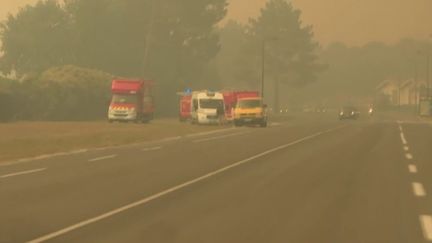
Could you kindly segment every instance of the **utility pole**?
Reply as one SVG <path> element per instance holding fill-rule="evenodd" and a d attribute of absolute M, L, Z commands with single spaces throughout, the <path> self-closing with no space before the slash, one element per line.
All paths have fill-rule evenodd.
<path fill-rule="evenodd" d="M 262 41 L 262 54 L 261 52 L 262 58 L 262 65 L 261 69 L 262 73 L 261 80 L 261 95 L 264 100 L 265 83 L 265 47 L 266 43 L 264 38 Z"/>
<path fill-rule="evenodd" d="M 156 8 L 156 1 L 158 0 L 152 0 L 151 3 L 151 13 L 150 20 L 147 26 L 147 31 L 145 40 L 145 44 L 142 62 L 142 78 L 146 78 L 145 75 L 148 75 L 148 59 L 151 46 L 152 36 L 155 22 L 157 9 Z"/>
<path fill-rule="evenodd" d="M 415 93 L 415 113 L 417 114 L 419 113 L 419 109 L 420 93 L 418 81 L 418 69 L 417 60 L 414 64 L 415 73 L 414 75 Z"/>
<path fill-rule="evenodd" d="M 427 90 L 427 97 L 429 98 L 431 97 L 430 90 L 431 86 L 430 81 L 430 52 L 429 49 L 426 55 L 426 74 Z"/>

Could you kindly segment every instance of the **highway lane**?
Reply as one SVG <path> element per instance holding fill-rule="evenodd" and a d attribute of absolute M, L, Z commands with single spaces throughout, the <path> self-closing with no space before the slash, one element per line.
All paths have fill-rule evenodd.
<path fill-rule="evenodd" d="M 431 165 L 432 157 L 431 158 L 432 150 L 432 123 L 402 122 L 400 125 L 403 134 L 406 141 L 405 150 L 408 157 L 410 169 L 408 169 L 410 172 L 412 181 L 419 184 L 423 187 L 423 191 L 424 195 L 418 200 L 417 205 L 422 226 L 424 231 L 425 237 L 432 241 L 432 172 L 432 163 Z"/>
<path fill-rule="evenodd" d="M 49 159 L 45 161 L 36 161 L 29 163 L 13 165 L 14 170 L 19 169 L 33 169 L 30 167 L 47 167 L 45 172 L 10 178 L 0 181 L 0 211 L 3 215 L 0 219 L 0 242 L 20 242 L 27 239 L 27 235 L 33 237 L 56 229 L 60 226 L 67 225 L 83 219 L 127 203 L 140 197 L 154 193 L 167 187 L 197 176 L 230 163 L 232 159 L 240 159 L 267 147 L 273 147 L 271 143 L 267 144 L 252 143 L 251 147 L 243 146 L 237 148 L 227 144 L 215 149 L 214 142 L 224 142 L 228 140 L 211 140 L 200 143 L 192 143 L 203 136 L 195 136 L 186 137 L 184 141 L 170 141 L 163 143 L 164 149 L 149 151 L 141 151 L 150 145 L 124 147 L 108 150 L 94 152 L 66 157 Z M 306 133 L 320 130 L 322 125 L 317 126 L 306 126 L 298 131 L 293 129 L 288 131 L 287 137 L 278 137 L 284 141 L 302 136 Z M 279 134 L 280 127 L 276 127 L 265 130 L 256 128 L 246 128 L 253 132 Z M 92 158 L 102 157 L 117 152 L 118 158 L 96 161 L 88 161 Z M 239 143 L 249 139 L 230 137 L 231 141 L 236 138 Z M 212 137 L 212 134 L 207 134 L 203 137 Z M 253 142 L 255 137 L 250 133 L 251 137 Z M 272 142 L 278 144 L 277 140 Z M 20 168 L 24 166 L 29 168 Z"/>
<path fill-rule="evenodd" d="M 252 158 L 245 163 L 173 191 L 140 205 L 58 236 L 52 242 L 424 242 L 424 235 L 419 219 L 421 202 L 413 195 L 411 178 L 396 121 L 383 123 L 378 121 L 341 122 L 311 119 L 268 129 L 246 128 L 232 130 L 226 134 L 183 138 L 177 141 L 141 147 L 136 146 L 105 150 L 90 154 L 62 158 L 62 161 L 43 161 L 19 166 L 47 167 L 46 171 L 0 181 L 0 226 L 0 242 L 24 242 L 49 234 L 130 204 L 248 158 Z M 323 131 L 327 132 L 290 145 L 295 141 Z M 88 161 L 103 156 L 107 159 Z M 285 143 L 289 146 L 274 150 Z M 261 156 L 253 157 L 266 151 L 271 151 Z M 432 128 L 425 127 L 416 133 Z"/>

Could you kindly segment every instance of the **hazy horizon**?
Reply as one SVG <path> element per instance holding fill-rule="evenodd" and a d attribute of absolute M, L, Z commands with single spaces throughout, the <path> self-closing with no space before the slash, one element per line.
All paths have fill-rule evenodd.
<path fill-rule="evenodd" d="M 432 14 L 429 13 L 432 8 L 432 0 L 414 0 L 410 1 L 394 0 L 381 0 L 378 2 L 374 0 L 329 0 L 324 2 L 313 0 L 292 0 L 294 6 L 302 11 L 302 17 L 304 24 L 313 26 L 316 37 L 318 41 L 325 45 L 334 42 L 340 42 L 350 45 L 361 45 L 371 42 L 377 41 L 387 43 L 394 43 L 404 38 L 423 39 L 427 39 L 432 33 Z M 258 16 L 261 7 L 265 5 L 266 0 L 229 0 L 230 4 L 228 14 L 225 21 L 229 19 L 234 19 L 240 22 L 246 22 L 249 18 Z M 0 19 L 4 20 L 9 12 L 15 13 L 19 8 L 29 4 L 37 2 L 37 0 L 2 0 L 0 3 Z"/>

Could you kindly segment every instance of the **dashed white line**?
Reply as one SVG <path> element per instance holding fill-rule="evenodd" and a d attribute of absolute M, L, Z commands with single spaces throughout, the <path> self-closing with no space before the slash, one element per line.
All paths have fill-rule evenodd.
<path fill-rule="evenodd" d="M 404 145 L 407 145 L 407 141 L 404 135 L 405 134 L 401 132 L 400 135 L 402 142 Z"/>
<path fill-rule="evenodd" d="M 144 205 L 152 201 L 162 197 L 166 195 L 177 191 L 202 181 L 205 180 L 242 165 L 256 160 L 270 154 L 315 138 L 327 133 L 338 130 L 347 126 L 342 126 L 336 128 L 323 131 L 297 140 L 290 143 L 279 146 L 243 160 L 234 163 L 230 165 L 206 174 L 202 176 L 172 187 L 161 192 L 157 193 L 153 195 L 119 208 L 113 210 L 95 217 L 82 221 L 78 223 L 54 232 L 33 240 L 29 241 L 29 243 L 39 243 L 47 241 L 68 233 L 78 229 L 97 222 L 136 207 Z"/>
<path fill-rule="evenodd" d="M 415 165 L 412 164 L 408 165 L 409 172 L 414 174 L 418 172 L 416 165 Z"/>
<path fill-rule="evenodd" d="M 160 147 L 155 147 L 145 148 L 141 150 L 145 152 L 146 152 L 159 150 L 163 148 L 159 146 Z"/>
<path fill-rule="evenodd" d="M 221 129 L 205 132 L 203 132 L 191 134 L 186 135 L 185 137 L 196 137 L 200 136 L 211 135 L 216 133 L 220 133 L 232 130 L 236 130 L 239 128 L 224 128 L 226 129 Z"/>
<path fill-rule="evenodd" d="M 117 157 L 117 155 L 108 155 L 110 156 L 105 156 L 92 159 L 88 160 L 89 162 L 93 162 L 102 160 L 111 159 Z"/>
<path fill-rule="evenodd" d="M 428 241 L 432 241 L 432 216 L 428 215 L 420 215 L 420 222 L 423 232 L 424 238 Z"/>
<path fill-rule="evenodd" d="M 48 168 L 40 168 L 38 169 L 37 169 L 25 171 L 13 173 L 0 176 L 0 179 L 2 179 L 16 176 L 29 174 L 34 173 L 40 172 L 45 170 Z"/>
<path fill-rule="evenodd" d="M 79 149 L 81 150 L 76 150 L 68 152 L 60 152 L 51 154 L 35 156 L 36 157 L 25 158 L 19 159 L 15 161 L 13 161 L 2 163 L 1 162 L 0 167 L 2 167 L 14 165 L 24 163 L 35 161 L 52 158 L 62 156 L 73 155 L 87 152 L 90 150 L 86 149 Z"/>
<path fill-rule="evenodd" d="M 412 160 L 413 159 L 413 155 L 409 153 L 406 153 L 405 156 L 408 160 Z"/>
<path fill-rule="evenodd" d="M 181 136 L 177 136 L 175 137 L 171 137 L 159 140 L 158 142 L 167 142 L 179 140 L 183 137 Z"/>
<path fill-rule="evenodd" d="M 409 151 L 409 147 L 408 146 L 404 146 L 404 151 Z"/>
<path fill-rule="evenodd" d="M 415 196 L 419 197 L 423 197 L 426 196 L 426 192 L 424 188 L 423 184 L 422 184 L 418 182 L 413 182 L 412 185 L 413 191 Z"/>
<path fill-rule="evenodd" d="M 192 141 L 195 143 L 205 142 L 215 140 L 231 137 L 236 136 L 247 134 L 252 132 L 237 132 L 239 133 L 235 133 L 219 136 L 213 137 L 202 139 Z"/>

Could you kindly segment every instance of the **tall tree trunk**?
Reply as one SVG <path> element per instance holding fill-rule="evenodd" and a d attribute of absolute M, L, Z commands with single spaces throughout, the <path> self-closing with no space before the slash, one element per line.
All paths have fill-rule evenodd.
<path fill-rule="evenodd" d="M 153 30 L 157 14 L 155 13 L 157 12 L 156 3 L 159 0 L 152 0 L 151 5 L 151 15 L 150 20 L 147 27 L 147 32 L 145 40 L 145 45 L 142 62 L 142 70 L 141 78 L 146 78 L 146 75 L 148 75 L 149 67 L 148 69 L 149 50 L 150 52 L 152 38 Z"/>

